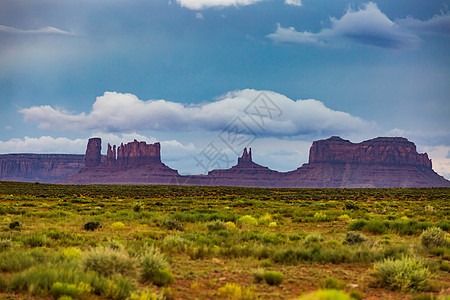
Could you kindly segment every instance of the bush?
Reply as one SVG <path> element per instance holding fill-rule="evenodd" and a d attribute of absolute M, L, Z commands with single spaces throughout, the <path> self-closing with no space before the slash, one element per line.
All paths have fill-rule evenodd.
<path fill-rule="evenodd" d="M 128 255 L 128 253 L 122 250 L 118 249 L 114 249 L 102 247 L 97 247 L 87 252 L 83 255 L 81 264 L 84 270 L 92 270 L 106 276 L 111 276 L 115 274 L 130 275 L 134 275 L 136 271 L 136 261 Z"/>
<path fill-rule="evenodd" d="M 138 202 L 134 204 L 133 209 L 134 212 L 139 212 L 143 210 L 144 209 L 144 205 L 142 203 Z"/>
<path fill-rule="evenodd" d="M 208 231 L 215 231 L 226 230 L 228 228 L 226 224 L 224 222 L 220 221 L 214 221 L 207 224 Z"/>
<path fill-rule="evenodd" d="M 346 221 L 350 221 L 351 220 L 350 216 L 346 215 L 348 214 L 342 214 L 344 215 L 340 215 L 338 218 L 338 220 L 346 222 Z"/>
<path fill-rule="evenodd" d="M 171 272 L 167 270 L 169 265 L 165 256 L 160 253 L 159 249 L 152 246 L 149 246 L 144 252 L 141 257 L 141 264 L 140 262 L 141 270 L 141 275 L 144 282 L 151 282 L 158 286 L 163 286 L 174 282 L 174 277 Z"/>
<path fill-rule="evenodd" d="M 16 229 L 20 229 L 20 223 L 18 221 L 14 221 L 9 224 L 9 228 L 13 230 Z"/>
<path fill-rule="evenodd" d="M 218 293 L 219 297 L 223 297 L 229 299 L 237 300 L 242 299 L 242 300 L 251 299 L 255 299 L 256 297 L 253 293 L 251 288 L 250 287 L 246 288 L 241 287 L 241 285 L 234 283 L 228 283 L 223 287 L 218 288 Z"/>
<path fill-rule="evenodd" d="M 225 224 L 228 230 L 232 230 L 236 229 L 236 227 L 235 223 L 234 223 L 230 221 L 226 222 Z"/>
<path fill-rule="evenodd" d="M 285 276 L 284 275 L 283 273 L 275 271 L 266 271 L 263 275 L 264 280 L 270 285 L 279 285 L 283 281 Z"/>
<path fill-rule="evenodd" d="M 77 285 L 76 284 L 72 284 L 59 282 L 54 282 L 50 290 L 50 294 L 56 299 L 60 299 L 60 297 L 64 296 L 68 296 L 72 298 L 77 298 L 84 294 L 88 294 L 92 291 L 92 287 L 88 284 L 82 282 Z"/>
<path fill-rule="evenodd" d="M 184 231 L 184 229 L 181 222 L 174 220 L 165 220 L 162 225 L 167 229 L 169 230 L 173 230 Z"/>
<path fill-rule="evenodd" d="M 87 231 L 93 231 L 101 227 L 99 222 L 97 221 L 90 221 L 88 222 L 83 225 L 83 229 Z"/>
<path fill-rule="evenodd" d="M 421 244 L 428 249 L 431 249 L 435 247 L 443 247 L 447 245 L 446 234 L 441 228 L 433 226 L 425 230 L 420 236 Z"/>
<path fill-rule="evenodd" d="M 327 289 L 342 290 L 344 289 L 346 285 L 345 282 L 343 282 L 333 277 L 327 277 L 324 281 L 322 285 L 322 288 Z"/>
<path fill-rule="evenodd" d="M 357 203 L 353 201 L 347 200 L 344 203 L 344 209 L 347 210 L 358 210 L 360 209 Z"/>
<path fill-rule="evenodd" d="M 320 290 L 313 292 L 297 298 L 297 300 L 351 300 L 350 296 L 344 292 L 339 290 Z"/>
<path fill-rule="evenodd" d="M 258 221 L 253 217 L 250 215 L 246 215 L 241 217 L 237 220 L 237 223 L 242 226 L 246 226 L 244 225 L 251 226 L 256 226 L 258 225 Z"/>
<path fill-rule="evenodd" d="M 322 212 L 318 212 L 314 214 L 314 220 L 319 221 L 327 221 L 328 219 L 326 214 Z"/>
<path fill-rule="evenodd" d="M 260 283 L 261 282 L 264 280 L 264 276 L 265 270 L 260 268 L 260 269 L 255 270 L 253 273 L 254 278 L 256 283 Z"/>
<path fill-rule="evenodd" d="M 110 227 L 113 231 L 116 231 L 125 229 L 125 224 L 121 222 L 115 222 L 111 224 Z"/>
<path fill-rule="evenodd" d="M 361 243 L 367 241 L 367 237 L 362 234 L 358 232 L 353 231 L 349 231 L 346 233 L 345 240 L 349 245 L 353 245 L 359 243 Z"/>
<path fill-rule="evenodd" d="M 323 241 L 323 237 L 319 234 L 321 233 L 310 233 L 312 234 L 308 234 L 305 239 L 304 242 L 306 245 L 313 243 L 317 243 Z"/>
<path fill-rule="evenodd" d="M 380 286 L 390 288 L 394 290 L 398 290 L 403 292 L 412 290 L 421 291 L 428 288 L 430 272 L 421 262 L 414 258 L 404 256 L 400 259 L 394 259 L 388 258 L 381 262 L 375 264 L 375 275 Z"/>

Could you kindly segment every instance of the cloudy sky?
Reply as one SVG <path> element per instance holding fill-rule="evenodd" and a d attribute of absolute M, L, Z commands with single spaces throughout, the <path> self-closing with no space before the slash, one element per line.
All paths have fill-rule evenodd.
<path fill-rule="evenodd" d="M 0 8 L 0 153 L 30 152 L 39 153 L 84 153 L 87 139 L 92 136 L 102 137 L 103 141 L 117 144 L 135 139 L 162 143 L 162 160 L 182 173 L 204 173 L 207 169 L 232 166 L 244 146 L 252 146 L 255 161 L 276 170 L 292 170 L 306 162 L 311 141 L 337 135 L 355 142 L 379 136 L 404 136 L 416 143 L 419 151 L 428 153 L 437 172 L 450 179 L 450 0 L 418 0 L 349 1 L 337 0 L 77 0 L 1 0 Z M 216 160 L 205 161 L 214 151 Z"/>

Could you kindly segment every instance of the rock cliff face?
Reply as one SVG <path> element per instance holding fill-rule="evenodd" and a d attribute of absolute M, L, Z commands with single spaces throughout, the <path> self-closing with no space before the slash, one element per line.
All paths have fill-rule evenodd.
<path fill-rule="evenodd" d="M 332 137 L 326 140 L 315 141 L 310 150 L 309 162 L 296 170 L 287 173 L 281 185 L 285 187 L 322 187 L 337 188 L 382 187 L 386 188 L 403 187 L 450 187 L 450 182 L 433 171 L 431 161 L 426 153 L 422 154 L 417 153 L 415 144 L 402 137 L 381 137 L 355 144 L 337 137 Z"/>
<path fill-rule="evenodd" d="M 85 165 L 85 159 L 84 155 L 58 154 L 4 154 L 0 156 L 0 180 L 9 181 L 35 182 L 48 183 L 54 183 L 78 173 Z"/>
<path fill-rule="evenodd" d="M 235 166 L 224 170 L 212 170 L 206 175 L 181 176 L 174 170 L 162 163 L 160 153 L 161 147 L 159 143 L 149 144 L 135 140 L 117 147 L 108 144 L 106 157 L 101 156 L 101 139 L 97 138 L 90 139 L 87 146 L 86 155 L 58 155 L 20 154 L 0 155 L 0 180 L 55 182 L 70 184 L 156 184 L 238 186 L 259 187 L 347 188 L 370 187 L 384 188 L 395 187 L 450 187 L 450 182 L 433 171 L 431 162 L 426 153 L 419 155 L 414 144 L 404 138 L 377 138 L 359 143 L 354 143 L 335 136 L 325 140 L 315 141 L 310 150 L 309 162 L 291 172 L 278 172 L 253 162 L 251 149 L 244 149 Z"/>
<path fill-rule="evenodd" d="M 85 156 L 85 163 L 86 167 L 95 167 L 101 164 L 101 139 L 99 138 L 90 138 L 88 142 L 88 143 Z"/>
<path fill-rule="evenodd" d="M 89 139 L 86 154 L 86 167 L 82 169 L 79 173 L 68 178 L 61 180 L 60 183 L 81 184 L 176 184 L 177 180 L 180 176 L 177 171 L 170 168 L 161 162 L 160 153 L 160 143 L 149 144 L 135 140 L 126 144 L 122 143 L 119 147 L 108 145 L 107 150 L 106 161 L 103 162 L 98 158 L 101 150 L 101 139 L 97 138 Z"/>
<path fill-rule="evenodd" d="M 339 137 L 334 136 L 326 140 L 314 141 L 310 151 L 309 163 L 342 163 L 365 164 L 394 165 L 398 166 L 402 165 L 421 166 L 427 168 L 432 168 L 431 161 L 426 153 L 422 154 L 417 153 L 415 144 L 404 138 L 398 137 L 381 137 L 354 144 L 347 140 L 344 140 Z"/>

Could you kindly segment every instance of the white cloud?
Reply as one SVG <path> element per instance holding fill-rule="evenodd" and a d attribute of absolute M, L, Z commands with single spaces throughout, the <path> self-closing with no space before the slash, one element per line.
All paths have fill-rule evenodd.
<path fill-rule="evenodd" d="M 204 19 L 204 17 L 202 13 L 198 12 L 196 14 L 196 18 L 202 20 Z"/>
<path fill-rule="evenodd" d="M 320 101 L 312 99 L 294 101 L 283 95 L 270 91 L 263 92 L 250 89 L 231 92 L 222 96 L 214 102 L 198 105 L 188 105 L 162 100 L 151 100 L 145 101 L 138 99 L 135 95 L 112 92 L 107 92 L 97 98 L 90 113 L 73 114 L 64 110 L 47 106 L 35 106 L 20 110 L 28 123 L 37 123 L 40 129 L 71 132 L 90 131 L 113 132 L 133 132 L 139 130 L 177 131 L 203 130 L 212 131 L 222 131 L 234 120 L 238 117 L 257 134 L 262 135 L 292 136 L 303 135 L 330 134 L 337 134 L 363 131 L 374 126 L 373 124 L 344 112 L 333 110 L 327 107 Z M 266 101 L 267 107 L 263 107 L 261 101 Z M 267 114 L 264 118 L 257 116 L 259 110 L 260 115 Z M 247 107 L 249 114 L 244 113 Z M 254 105 L 259 104 L 259 108 Z"/>
<path fill-rule="evenodd" d="M 0 25 L 0 32 L 4 32 L 12 34 L 38 34 L 45 35 L 43 34 L 50 35 L 65 35 L 72 36 L 76 34 L 69 32 L 53 27 L 47 27 L 39 29 L 33 30 L 25 30 L 3 25 Z"/>
<path fill-rule="evenodd" d="M 68 138 L 62 137 L 55 138 L 50 136 L 42 136 L 38 138 L 26 137 L 22 139 L 14 138 L 7 141 L 0 141 L 0 153 L 84 153 L 86 145 L 86 139 L 78 139 L 72 140 Z"/>
<path fill-rule="evenodd" d="M 314 33 L 306 31 L 301 32 L 297 31 L 293 27 L 285 28 L 279 25 L 274 33 L 266 36 L 276 42 L 287 42 L 294 43 L 305 46 L 320 46 L 351 42 L 371 46 L 395 49 L 402 49 L 415 48 L 420 41 L 418 34 L 423 33 L 442 33 L 449 34 L 450 31 L 449 22 L 450 15 L 438 15 L 426 21 L 421 21 L 411 17 L 404 19 L 393 21 L 388 18 L 378 7 L 374 2 L 368 2 L 358 10 L 348 9 L 344 15 L 339 19 L 331 18 L 331 28 L 323 28 L 320 32 Z"/>
<path fill-rule="evenodd" d="M 302 6 L 302 0 L 285 0 L 285 4 L 294 6 L 298 6 L 298 7 Z"/>
<path fill-rule="evenodd" d="M 208 8 L 213 7 L 225 7 L 229 6 L 248 5 L 254 4 L 264 0 L 177 0 L 177 1 L 180 5 L 189 9 L 195 10 L 199 10 Z"/>

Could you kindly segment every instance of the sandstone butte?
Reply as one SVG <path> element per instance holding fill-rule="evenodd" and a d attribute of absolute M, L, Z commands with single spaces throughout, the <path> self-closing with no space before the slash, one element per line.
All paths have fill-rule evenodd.
<path fill-rule="evenodd" d="M 273 187 L 337 188 L 406 187 L 450 187 L 450 182 L 433 171 L 431 161 L 426 153 L 418 154 L 415 144 L 402 137 L 381 137 L 358 143 L 354 143 L 334 136 L 328 139 L 313 142 L 310 151 L 309 162 L 290 172 L 278 172 L 253 162 L 251 149 L 244 149 L 236 165 L 228 169 L 210 171 L 207 175 L 199 175 L 183 176 L 163 163 L 160 154 L 161 147 L 159 143 L 149 144 L 135 140 L 117 147 L 108 144 L 106 157 L 101 154 L 101 138 L 89 138 L 83 165 L 83 155 L 19 154 L 0 155 L 0 180 L 52 182 L 67 184 L 153 184 Z"/>

